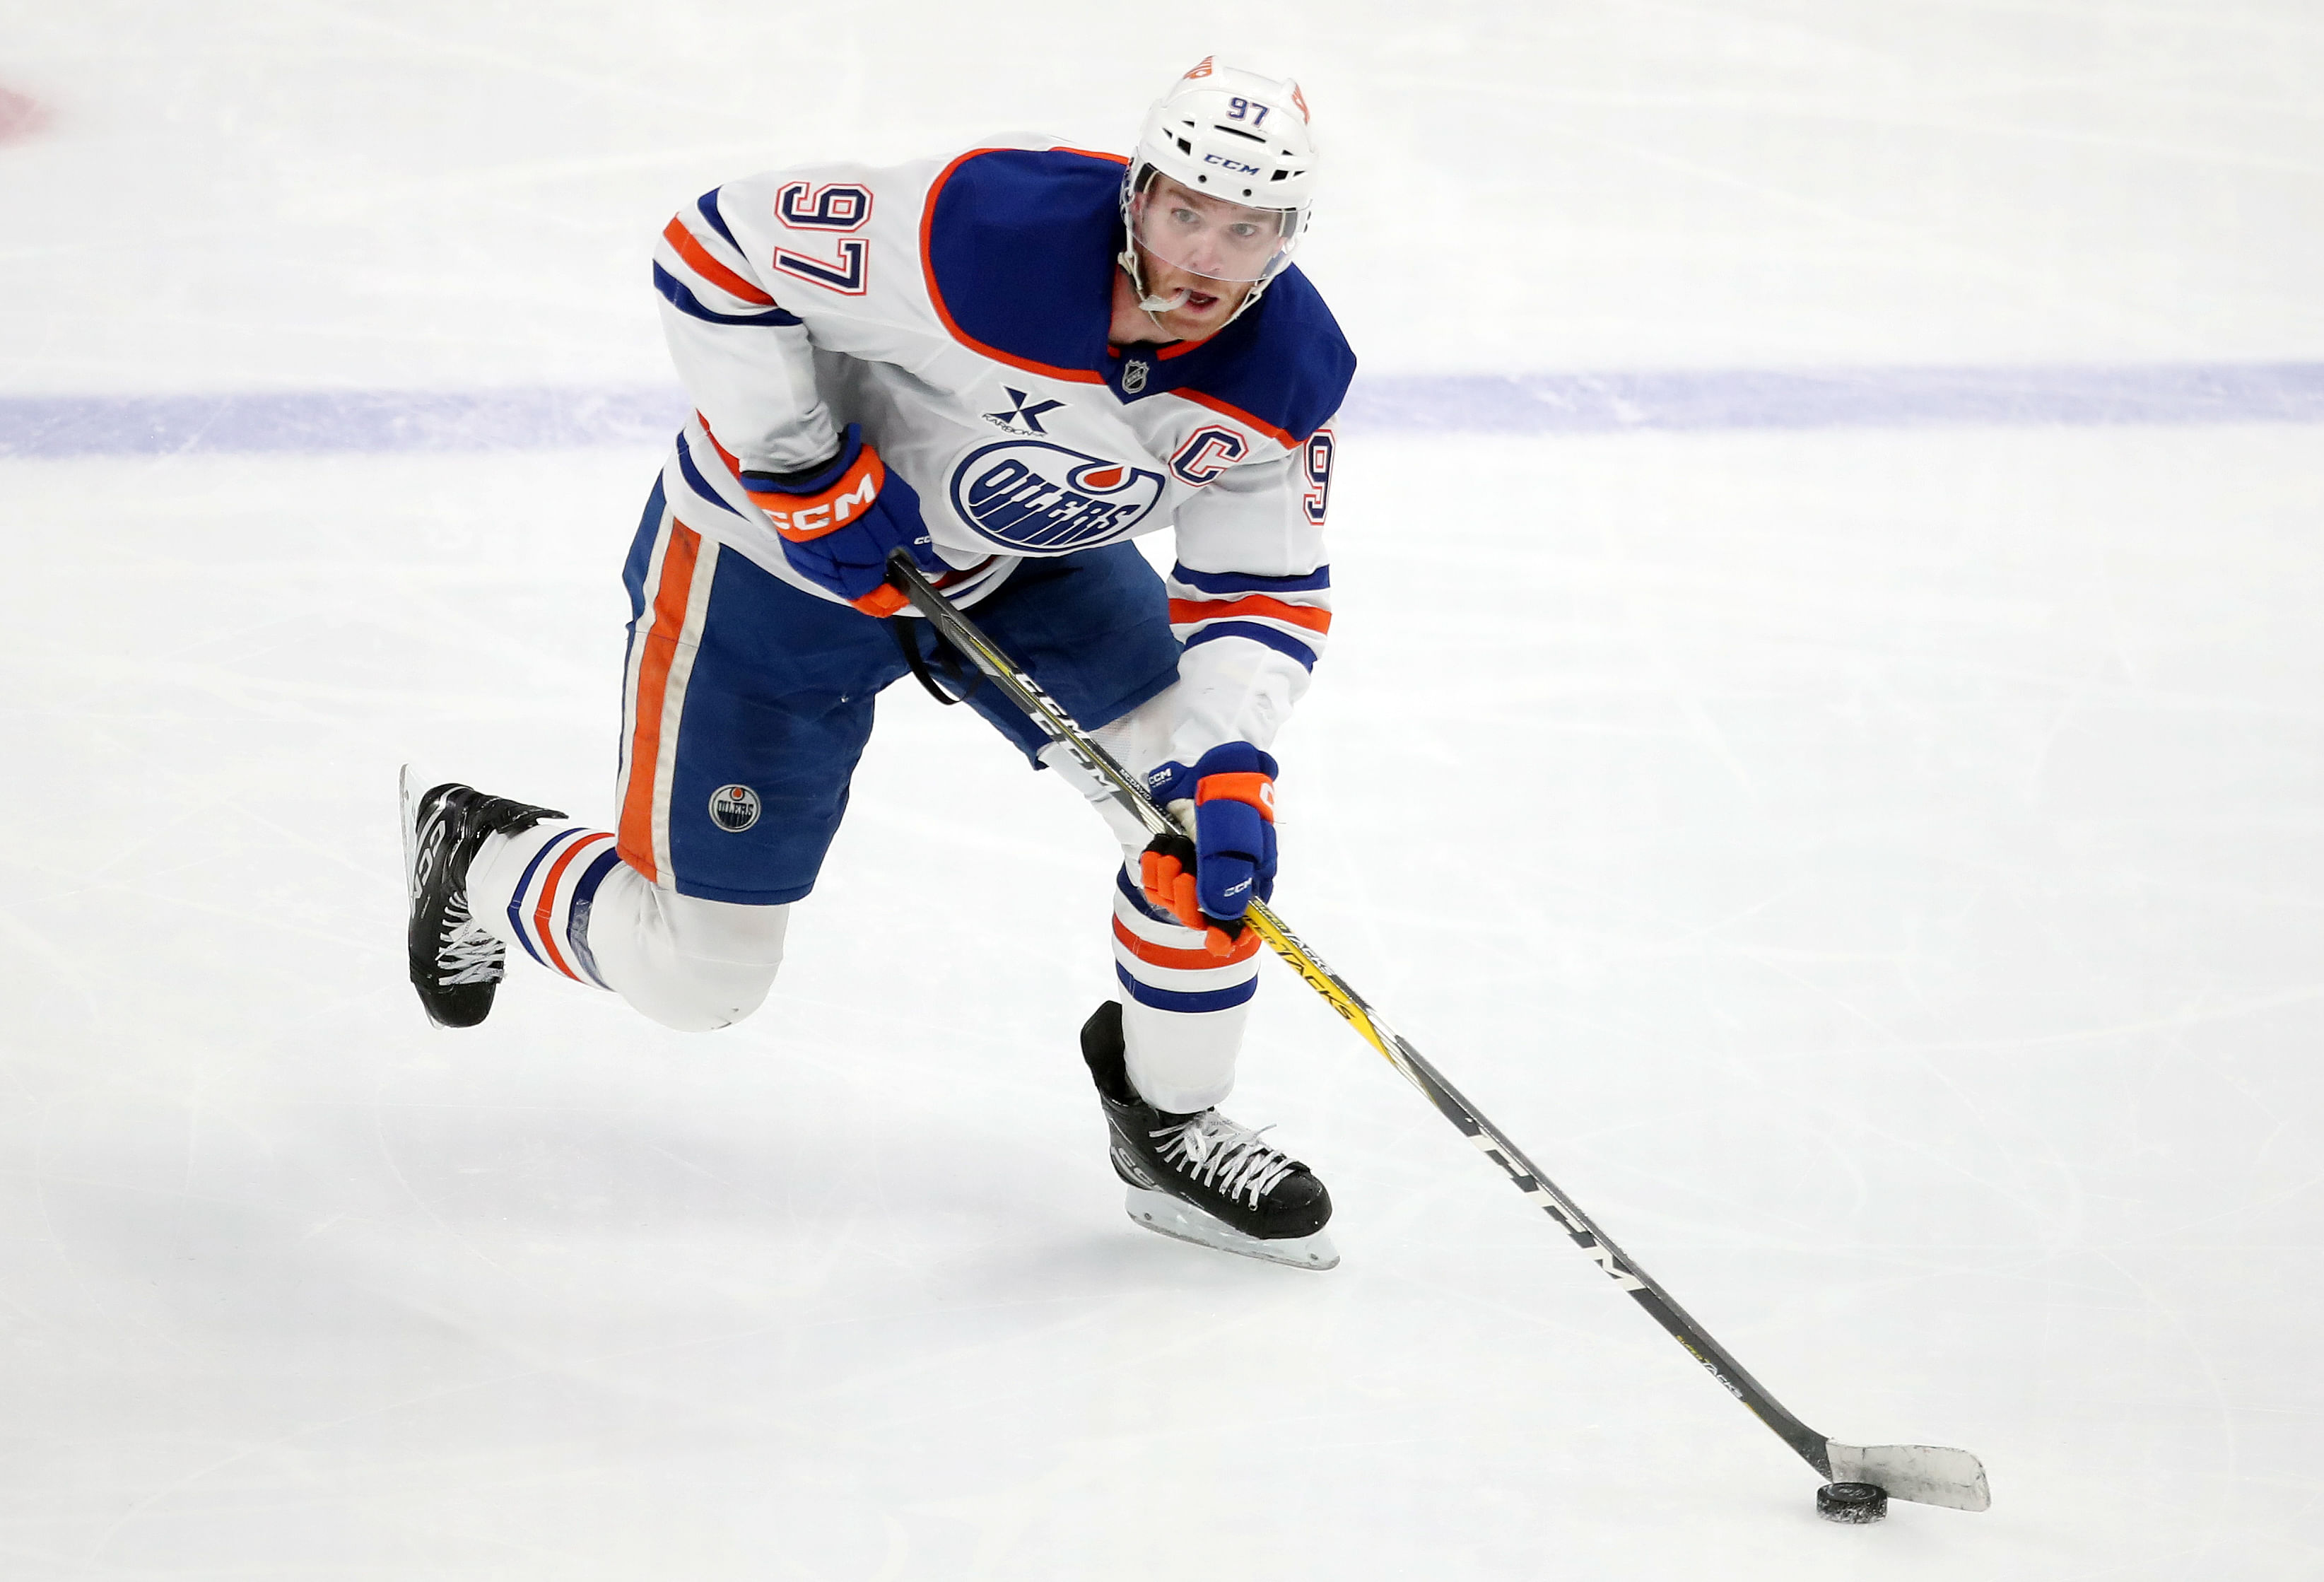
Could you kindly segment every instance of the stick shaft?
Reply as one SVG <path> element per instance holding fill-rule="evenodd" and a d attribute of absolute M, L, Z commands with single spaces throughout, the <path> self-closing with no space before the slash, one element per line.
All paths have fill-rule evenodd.
<path fill-rule="evenodd" d="M 1831 1476 L 1828 1441 L 1785 1408 L 1480 1112 L 1262 902 L 1252 902 L 1246 919 L 1261 939 L 1585 1253 L 1724 1387 L 1822 1476 Z M 1155 834 L 1175 832 L 1178 828 L 1155 806 L 1142 784 L 1085 733 L 1044 689 L 931 584 L 900 550 L 890 566 L 891 578 L 925 617 L 1044 731 L 1108 786 L 1111 798 Z"/>

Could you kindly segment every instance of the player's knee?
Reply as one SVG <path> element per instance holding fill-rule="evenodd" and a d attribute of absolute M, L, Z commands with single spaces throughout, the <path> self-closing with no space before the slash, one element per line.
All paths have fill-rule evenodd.
<path fill-rule="evenodd" d="M 678 958 L 664 963 L 659 974 L 622 992 L 632 1006 L 652 1020 L 677 1032 L 709 1032 L 730 1026 L 749 1018 L 765 1000 L 775 978 L 779 964 L 729 963 Z"/>
<path fill-rule="evenodd" d="M 631 911 L 632 925 L 602 940 L 593 921 L 590 937 L 607 980 L 632 1006 L 660 1024 L 682 1032 L 709 1032 L 742 1021 L 757 1010 L 768 995 L 781 962 L 789 907 L 743 905 L 682 896 L 636 879 L 642 893 Z"/>

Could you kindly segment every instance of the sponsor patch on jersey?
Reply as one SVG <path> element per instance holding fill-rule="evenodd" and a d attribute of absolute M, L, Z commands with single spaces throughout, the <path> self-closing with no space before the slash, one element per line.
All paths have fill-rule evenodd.
<path fill-rule="evenodd" d="M 1004 386 L 1004 391 L 1012 404 L 1007 411 L 982 413 L 986 421 L 1003 430 L 1013 433 L 1046 436 L 1047 431 L 1041 421 L 1043 416 L 1064 406 L 1065 402 L 1054 399 L 1034 402 L 1026 392 Z"/>
<path fill-rule="evenodd" d="M 991 443 L 970 453 L 956 467 L 950 483 L 950 501 L 962 520 L 991 541 L 1014 550 L 1056 553 L 1121 537 L 1152 512 L 1163 494 L 1164 481 L 1159 474 L 1041 440 L 1017 439 Z"/>
<path fill-rule="evenodd" d="M 722 829 L 730 833 L 740 833 L 747 830 L 758 821 L 761 808 L 759 797 L 752 788 L 740 784 L 729 784 L 719 787 L 710 799 L 709 810 L 714 822 Z"/>

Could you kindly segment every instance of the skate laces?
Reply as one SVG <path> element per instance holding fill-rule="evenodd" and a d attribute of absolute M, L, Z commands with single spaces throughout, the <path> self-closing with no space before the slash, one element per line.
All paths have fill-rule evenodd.
<path fill-rule="evenodd" d="M 455 901 L 446 911 L 443 937 L 435 958 L 438 983 L 441 986 L 498 982 L 504 975 L 504 948 L 502 941 L 472 919 L 465 904 Z"/>
<path fill-rule="evenodd" d="M 1155 1130 L 1148 1134 L 1163 1143 L 1160 1156 L 1187 1175 L 1229 1197 L 1246 1196 L 1252 1208 L 1259 1207 L 1259 1198 L 1289 1174 L 1295 1161 L 1260 1140 L 1269 1126 L 1254 1130 L 1241 1126 L 1212 1110 L 1203 1111 L 1173 1126 Z"/>
<path fill-rule="evenodd" d="M 505 949 L 500 939 L 474 920 L 464 893 L 446 895 L 438 947 L 434 958 L 438 988 L 499 982 L 504 976 Z M 416 898 L 436 884 L 447 884 L 449 875 L 442 872 L 457 860 L 464 833 L 455 820 L 454 793 L 447 793 L 431 811 L 420 831 L 412 888 Z"/>

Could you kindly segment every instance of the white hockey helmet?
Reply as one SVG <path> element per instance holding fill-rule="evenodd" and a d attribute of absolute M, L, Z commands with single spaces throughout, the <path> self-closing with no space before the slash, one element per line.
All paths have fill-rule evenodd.
<path fill-rule="evenodd" d="M 1126 235 L 1156 256 L 1194 273 L 1253 285 L 1237 312 L 1256 301 L 1268 281 L 1283 268 L 1306 227 L 1312 208 L 1317 161 L 1305 101 L 1297 84 L 1226 66 L 1208 57 L 1178 79 L 1148 111 L 1125 174 L 1120 202 Z M 1140 201 L 1159 175 L 1190 192 L 1215 201 L 1175 211 L 1181 225 L 1168 224 L 1169 215 Z M 1144 296 L 1136 248 L 1126 244 L 1122 261 Z"/>

